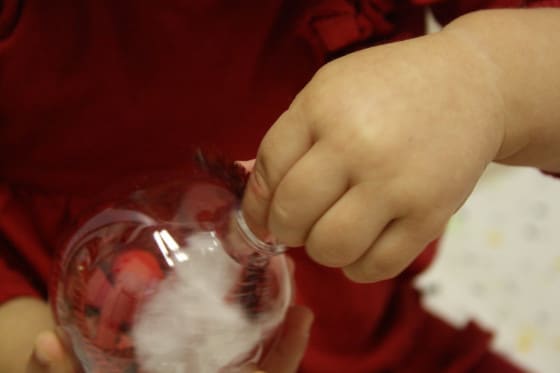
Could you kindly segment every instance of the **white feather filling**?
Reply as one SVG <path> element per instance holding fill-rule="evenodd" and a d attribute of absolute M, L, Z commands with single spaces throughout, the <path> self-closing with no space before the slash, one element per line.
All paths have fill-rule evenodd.
<path fill-rule="evenodd" d="M 241 306 L 236 303 L 230 303 L 225 300 L 238 278 L 240 267 L 230 256 L 226 254 L 212 232 L 200 232 L 190 236 L 186 246 L 187 259 L 182 255 L 182 260 L 174 260 L 175 271 L 160 282 L 154 295 L 138 311 L 131 334 L 133 339 L 137 359 L 142 371 L 153 373 L 215 373 L 246 356 L 258 345 L 264 333 L 268 332 L 280 323 L 285 311 L 286 307 L 280 307 L 271 311 L 269 315 L 254 322 L 248 320 Z M 282 296 L 289 297 L 289 291 Z"/>

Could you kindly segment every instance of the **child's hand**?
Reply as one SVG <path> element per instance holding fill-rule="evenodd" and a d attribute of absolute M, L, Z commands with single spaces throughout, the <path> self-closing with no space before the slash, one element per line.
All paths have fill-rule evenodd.
<path fill-rule="evenodd" d="M 77 365 L 72 355 L 65 349 L 64 345 L 55 333 L 51 331 L 47 331 L 40 334 L 36 340 L 33 352 L 30 358 L 27 366 L 26 373 L 74 373 L 78 372 Z"/>
<path fill-rule="evenodd" d="M 323 265 L 343 268 L 349 278 L 363 283 L 393 277 L 406 267 L 430 241 L 440 235 L 449 218 L 464 202 L 483 171 L 499 150 L 503 133 L 500 100 L 490 66 L 467 47 L 443 33 L 375 48 L 346 56 L 322 68 L 267 133 L 261 144 L 243 203 L 244 212 L 251 227 L 261 236 L 269 232 L 281 242 L 291 246 L 305 245 L 311 258 Z"/>

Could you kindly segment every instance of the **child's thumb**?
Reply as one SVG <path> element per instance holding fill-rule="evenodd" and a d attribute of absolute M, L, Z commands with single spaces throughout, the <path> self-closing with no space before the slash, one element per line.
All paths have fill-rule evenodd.
<path fill-rule="evenodd" d="M 33 351 L 28 363 L 26 373 L 75 373 L 76 371 L 73 358 L 65 349 L 61 341 L 53 331 L 46 331 L 39 334 L 36 338 Z"/>

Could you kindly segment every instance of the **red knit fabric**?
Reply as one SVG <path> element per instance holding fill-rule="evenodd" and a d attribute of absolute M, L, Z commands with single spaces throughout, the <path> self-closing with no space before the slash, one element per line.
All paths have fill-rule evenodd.
<path fill-rule="evenodd" d="M 423 10 L 421 6 L 434 0 L 391 1 L 298 0 L 194 1 L 146 1 L 0 0 L 0 302 L 23 295 L 45 297 L 54 250 L 83 213 L 138 187 L 187 174 L 196 148 L 215 150 L 235 160 L 254 157 L 260 138 L 323 62 L 353 50 L 392 40 L 404 39 L 423 33 Z M 422 310 L 417 292 L 411 287 L 411 278 L 429 264 L 436 248 L 434 244 L 398 279 L 370 285 L 351 284 L 340 272 L 315 265 L 300 251 L 294 252 L 299 301 L 312 307 L 317 317 L 301 372 L 517 372 L 501 359 L 487 352 L 488 335 L 473 326 L 458 332 Z M 464 0 L 439 2 L 434 9 L 439 19 L 445 22 L 466 11 L 486 7 L 523 5 L 520 0 Z M 559 5 L 554 0 L 542 4 Z"/>

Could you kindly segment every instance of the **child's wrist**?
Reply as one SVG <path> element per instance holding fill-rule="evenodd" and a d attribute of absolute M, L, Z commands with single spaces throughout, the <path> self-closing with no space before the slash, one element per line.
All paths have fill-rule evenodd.
<path fill-rule="evenodd" d="M 560 117 L 557 108 L 557 102 L 560 97 L 556 88 L 560 81 L 557 71 L 560 54 L 556 48 L 556 40 L 554 36 L 560 29 L 559 25 L 560 13 L 544 9 L 501 9 L 474 12 L 461 17 L 444 28 L 444 32 L 448 37 L 457 39 L 460 46 L 470 46 L 473 54 L 478 57 L 487 73 L 482 77 L 494 83 L 499 100 L 488 99 L 493 101 L 500 113 L 502 128 L 502 142 L 493 160 L 513 165 L 521 165 L 538 167 L 550 170 L 558 170 L 560 162 L 559 146 L 560 134 L 557 124 Z"/>
<path fill-rule="evenodd" d="M 486 136 L 488 162 L 498 159 L 514 145 L 510 143 L 510 132 L 508 116 L 510 103 L 506 96 L 509 88 L 500 77 L 503 73 L 500 66 L 492 59 L 485 46 L 472 36 L 470 29 L 477 26 L 471 24 L 468 20 L 459 19 L 443 29 L 441 33 L 447 40 L 449 46 L 454 52 L 456 66 L 467 66 L 468 70 L 463 76 L 464 80 L 458 84 L 464 83 L 474 89 L 471 93 L 477 96 L 477 104 L 480 111 L 480 119 L 486 127 Z"/>
<path fill-rule="evenodd" d="M 457 128 L 457 134 L 465 139 L 474 141 L 478 150 L 477 155 L 488 163 L 492 162 L 499 154 L 503 146 L 506 133 L 506 117 L 507 110 L 503 95 L 503 88 L 497 77 L 499 67 L 488 57 L 483 49 L 460 31 L 444 28 L 441 32 L 427 36 L 432 40 L 427 53 L 437 54 L 436 59 L 444 60 L 436 66 L 440 75 L 439 79 L 444 88 L 438 87 L 447 95 L 448 105 L 443 106 L 442 110 L 456 111 L 457 121 L 448 124 Z"/>

